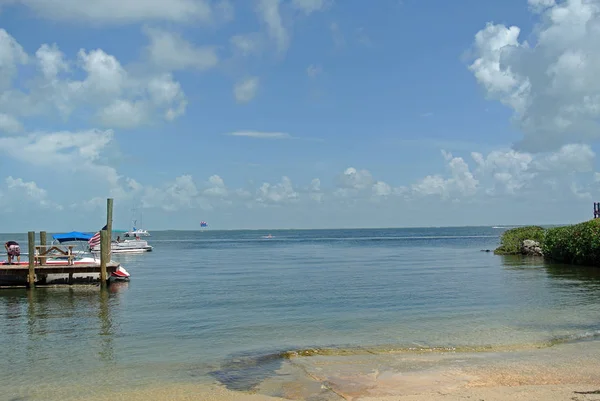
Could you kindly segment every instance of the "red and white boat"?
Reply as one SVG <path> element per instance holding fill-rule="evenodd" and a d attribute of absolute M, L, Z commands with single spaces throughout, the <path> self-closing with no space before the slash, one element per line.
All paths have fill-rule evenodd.
<path fill-rule="evenodd" d="M 72 261 L 73 265 L 81 265 L 100 264 L 100 258 L 84 250 L 88 240 L 92 237 L 92 235 L 79 232 L 70 232 L 72 233 L 57 234 L 53 235 L 54 241 L 52 245 L 55 246 L 65 245 L 71 243 L 80 243 L 82 250 L 73 251 L 75 257 Z M 37 274 L 39 283 L 50 284 L 56 284 L 67 283 L 69 280 L 69 273 L 50 273 L 46 274 Z M 84 273 L 74 273 L 72 278 L 74 283 L 89 282 L 96 282 L 100 280 L 100 273 L 92 272 L 86 272 Z M 0 273 L 0 285 L 18 285 L 21 281 L 26 284 L 26 278 L 20 276 Z M 115 272 L 110 272 L 109 281 L 129 281 L 130 277 L 129 273 L 124 267 L 119 264 Z M 57 254 L 57 256 L 52 258 L 48 258 L 45 264 L 55 266 L 68 266 L 68 256 Z M 11 265 L 28 266 L 29 261 L 27 260 L 17 263 L 14 259 Z M 0 266 L 9 265 L 7 261 L 0 261 Z"/>

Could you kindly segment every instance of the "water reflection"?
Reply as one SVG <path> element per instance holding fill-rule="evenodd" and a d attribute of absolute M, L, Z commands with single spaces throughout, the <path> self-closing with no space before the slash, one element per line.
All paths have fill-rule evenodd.
<path fill-rule="evenodd" d="M 33 371 L 44 376 L 50 375 L 60 375 L 62 371 L 73 369 L 75 364 L 94 365 L 94 360 L 104 365 L 108 363 L 113 364 L 115 359 L 115 340 L 118 336 L 118 323 L 115 323 L 115 314 L 120 308 L 120 292 L 127 290 L 127 285 L 112 285 L 103 290 L 97 286 L 79 286 L 55 288 L 36 288 L 28 291 L 22 290 L 14 290 L 0 291 L 0 341 L 7 350 L 11 350 L 4 359 L 6 366 L 0 372 L 5 378 L 20 381 L 24 374 L 29 374 Z M 64 363 L 69 359 L 69 364 Z"/>
<path fill-rule="evenodd" d="M 114 361 L 113 338 L 114 333 L 110 314 L 109 301 L 110 294 L 107 288 L 100 289 L 99 310 L 98 316 L 101 323 L 99 336 L 101 345 L 99 354 L 102 361 Z"/>
<path fill-rule="evenodd" d="M 569 298 L 570 302 L 577 303 L 581 303 L 600 302 L 600 268 L 594 267 L 570 265 L 551 262 L 538 257 L 511 255 L 509 256 L 501 256 L 502 264 L 508 270 L 525 270 L 531 272 L 545 273 L 546 278 L 552 279 L 546 285 L 548 290 L 552 291 L 561 292 Z"/>

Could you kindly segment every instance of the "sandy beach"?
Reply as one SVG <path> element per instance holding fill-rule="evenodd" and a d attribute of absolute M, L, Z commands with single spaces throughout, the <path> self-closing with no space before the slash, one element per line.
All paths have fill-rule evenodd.
<path fill-rule="evenodd" d="M 265 401 L 270 400 L 292 400 L 331 401 L 336 400 L 369 401 L 484 400 L 556 400 L 585 401 L 600 400 L 600 341 L 581 341 L 542 348 L 533 347 L 516 351 L 462 353 L 458 352 L 396 352 L 376 354 L 368 353 L 357 355 L 296 357 L 285 362 L 277 373 L 263 381 L 251 391 L 244 392 L 229 390 L 220 385 L 212 384 L 179 383 L 118 391 L 104 390 L 93 395 L 74 399 L 89 401 L 116 400 L 171 400 L 175 401 L 194 400 L 228 401 L 233 400 Z M 38 399 L 34 394 L 27 399 Z"/>

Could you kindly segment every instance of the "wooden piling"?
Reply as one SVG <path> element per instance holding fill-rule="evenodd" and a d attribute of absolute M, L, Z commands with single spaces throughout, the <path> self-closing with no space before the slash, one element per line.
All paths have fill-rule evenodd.
<path fill-rule="evenodd" d="M 28 231 L 28 251 L 29 255 L 28 258 L 29 262 L 28 279 L 28 288 L 34 288 L 35 286 L 35 231 Z"/>
<path fill-rule="evenodd" d="M 113 199 L 108 197 L 107 202 L 107 228 L 109 245 L 108 249 L 108 253 L 109 259 L 110 261 L 111 252 L 112 232 L 113 210 Z"/>
<path fill-rule="evenodd" d="M 108 234 L 107 230 L 103 230 L 99 233 L 101 234 L 100 249 L 100 276 L 101 284 L 106 286 L 107 276 L 107 264 L 110 260 L 110 238 Z"/>
<path fill-rule="evenodd" d="M 47 241 L 47 235 L 46 231 L 40 231 L 39 236 L 40 244 L 39 251 L 38 255 L 45 255 L 46 253 L 47 247 L 46 249 Z M 47 259 L 48 258 L 44 258 L 38 257 L 37 260 L 38 261 L 38 265 L 42 265 L 46 263 Z M 38 282 L 41 281 L 45 281 L 46 277 L 45 275 L 40 275 L 38 271 Z"/>
<path fill-rule="evenodd" d="M 47 233 L 44 231 L 40 231 L 39 235 L 40 241 L 40 254 L 41 254 L 45 253 L 46 249 L 47 241 Z"/>

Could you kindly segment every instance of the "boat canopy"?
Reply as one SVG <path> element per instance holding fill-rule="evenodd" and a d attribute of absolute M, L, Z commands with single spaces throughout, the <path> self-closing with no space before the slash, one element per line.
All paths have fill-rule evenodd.
<path fill-rule="evenodd" d="M 55 234 L 53 235 L 53 239 L 54 239 L 60 243 L 74 241 L 86 241 L 90 240 L 93 236 L 93 234 L 85 233 L 74 231 L 73 232 L 65 233 L 61 233 Z"/>

